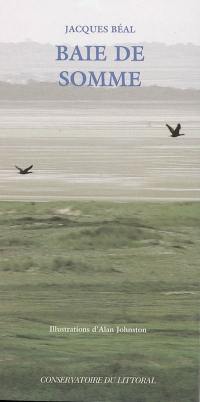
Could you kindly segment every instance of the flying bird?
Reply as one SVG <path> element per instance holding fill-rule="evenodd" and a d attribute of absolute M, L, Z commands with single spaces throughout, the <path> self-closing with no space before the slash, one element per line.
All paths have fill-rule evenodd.
<path fill-rule="evenodd" d="M 33 165 L 30 166 L 24 169 L 21 168 L 15 165 L 16 169 L 20 170 L 19 171 L 19 174 L 24 174 L 22 175 L 28 174 L 30 174 L 33 173 L 29 170 L 33 168 Z"/>
<path fill-rule="evenodd" d="M 180 122 L 174 130 L 170 125 L 166 124 L 166 126 L 169 130 L 171 133 L 171 137 L 176 137 L 184 135 L 185 134 L 180 133 L 181 126 Z"/>

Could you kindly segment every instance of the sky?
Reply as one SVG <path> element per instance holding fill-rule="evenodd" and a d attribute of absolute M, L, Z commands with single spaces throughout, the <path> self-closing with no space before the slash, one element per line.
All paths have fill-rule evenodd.
<path fill-rule="evenodd" d="M 60 44 L 69 43 L 76 44 L 124 42 L 132 41 L 137 42 L 163 42 L 168 44 L 185 43 L 191 43 L 200 45 L 200 25 L 199 21 L 200 9 L 200 0 L 87 0 L 0 0 L 0 42 L 19 42 L 29 40 L 45 43 Z M 65 34 L 65 26 L 78 25 L 120 25 L 133 25 L 136 30 L 136 34 L 93 34 L 89 35 L 81 34 Z"/>

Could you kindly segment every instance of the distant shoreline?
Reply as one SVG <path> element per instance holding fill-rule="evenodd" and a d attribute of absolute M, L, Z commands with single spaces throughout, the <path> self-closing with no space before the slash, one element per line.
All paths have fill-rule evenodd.
<path fill-rule="evenodd" d="M 178 101 L 184 102 L 191 101 L 200 101 L 200 90 L 190 89 L 182 89 L 157 86 L 146 86 L 135 88 L 122 88 L 124 87 L 106 89 L 102 88 L 90 88 L 84 87 L 80 88 L 72 87 L 68 87 L 64 89 L 56 83 L 48 82 L 31 81 L 25 84 L 15 84 L 0 81 L 0 101 L 39 101 L 37 102 L 46 101 L 96 101 L 100 102 L 111 101 L 115 102 L 120 101 L 126 102 L 131 101 L 139 102 L 143 101 L 147 102 L 152 101 L 158 102 L 159 101 L 171 102 Z"/>

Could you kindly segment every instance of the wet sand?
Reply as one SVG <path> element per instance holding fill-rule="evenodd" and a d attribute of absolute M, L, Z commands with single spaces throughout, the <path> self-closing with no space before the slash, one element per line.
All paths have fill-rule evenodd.
<path fill-rule="evenodd" d="M 124 102 L 101 103 L 83 102 L 5 102 L 0 102 L 0 200 L 31 200 L 84 199 L 147 200 L 200 200 L 200 127 L 199 104 L 191 102 L 170 103 Z M 188 135 L 173 139 L 165 126 L 166 122 L 174 126 L 179 120 L 182 124 L 182 131 Z M 33 174 L 25 176 L 19 175 L 14 165 L 24 167 L 34 163 Z"/>

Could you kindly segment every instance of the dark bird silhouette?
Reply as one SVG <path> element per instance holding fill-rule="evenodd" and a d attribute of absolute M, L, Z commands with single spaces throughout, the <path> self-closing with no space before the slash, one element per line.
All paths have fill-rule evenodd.
<path fill-rule="evenodd" d="M 180 122 L 174 130 L 170 125 L 166 124 L 166 126 L 169 130 L 171 133 L 171 137 L 176 137 L 184 135 L 185 134 L 180 133 L 181 126 Z"/>
<path fill-rule="evenodd" d="M 31 174 L 32 172 L 29 170 L 33 168 L 33 165 L 32 165 L 30 166 L 25 169 L 23 169 L 17 166 L 14 167 L 17 167 L 15 168 L 19 170 L 19 174 L 23 174 L 23 175 L 27 174 Z"/>

